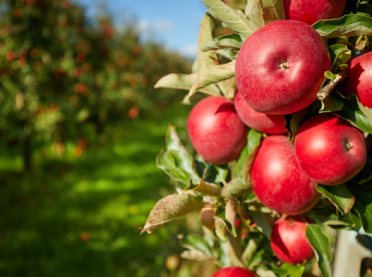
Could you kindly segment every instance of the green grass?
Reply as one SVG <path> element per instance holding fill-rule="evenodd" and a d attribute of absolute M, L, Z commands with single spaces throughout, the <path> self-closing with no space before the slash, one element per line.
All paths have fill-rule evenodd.
<path fill-rule="evenodd" d="M 59 157 L 54 154 L 51 147 L 36 150 L 34 154 L 34 169 L 32 173 L 20 173 L 21 159 L 18 154 L 18 149 L 11 149 L 4 145 L 0 145 L 0 207 L 1 211 L 0 222 L 0 277 L 41 277 L 45 276 L 66 277 L 166 276 L 167 271 L 165 264 L 166 257 L 182 251 L 175 236 L 182 231 L 184 221 L 180 220 L 168 224 L 149 235 L 139 236 L 139 227 L 144 225 L 149 212 L 157 200 L 175 191 L 168 177 L 155 166 L 155 157 L 164 146 L 164 137 L 168 123 L 185 127 L 189 107 L 177 106 L 149 120 L 138 119 L 124 122 L 122 126 L 111 130 L 107 136 L 100 138 L 100 144 L 91 145 L 78 159 L 72 154 L 73 144 L 67 145 L 65 156 Z M 88 241 L 81 240 L 82 233 L 90 236 Z M 187 137 L 184 127 L 180 132 L 181 137 Z"/>

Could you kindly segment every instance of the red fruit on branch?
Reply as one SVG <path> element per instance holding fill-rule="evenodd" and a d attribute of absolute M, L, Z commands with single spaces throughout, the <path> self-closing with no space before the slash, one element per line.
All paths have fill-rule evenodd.
<path fill-rule="evenodd" d="M 362 105 L 372 108 L 372 52 L 359 56 L 353 59 L 349 62 L 349 66 L 347 70 L 347 76 L 345 80 L 337 87 L 347 97 L 353 94 L 357 95 L 359 100 Z"/>
<path fill-rule="evenodd" d="M 251 35 L 244 43 L 238 55 L 236 62 L 236 83 L 242 97 L 250 107 L 258 112 L 275 115 L 294 113 L 307 107 L 317 99 L 317 94 L 324 79 L 324 72 L 330 68 L 331 64 L 328 49 L 320 35 L 309 25 L 298 21 L 286 20 L 279 20 L 266 25 Z"/>
<path fill-rule="evenodd" d="M 345 7 L 346 0 L 315 0 L 311 1 L 305 0 L 283 0 L 285 10 L 286 18 L 293 20 L 301 21 L 310 25 L 311 25 L 320 20 L 337 18 L 341 16 Z"/>
<path fill-rule="evenodd" d="M 247 141 L 247 137 L 248 129 L 240 119 L 235 110 L 234 102 L 222 96 L 210 96 L 199 102 L 192 110 L 188 119 L 187 127 L 190 139 L 197 153 L 202 156 L 205 161 L 215 164 L 226 164 L 238 158 Z"/>
<path fill-rule="evenodd" d="M 294 147 L 287 136 L 273 135 L 264 139 L 259 149 L 252 168 L 251 176 L 252 188 L 258 198 L 264 205 L 277 212 L 289 215 L 295 215 L 303 213 L 307 211 L 317 204 L 320 198 L 320 194 L 316 191 L 316 183 L 309 178 L 302 170 L 297 163 L 295 155 Z"/>
<path fill-rule="evenodd" d="M 367 157 L 366 142 L 362 132 L 344 120 L 334 115 L 326 114 L 322 114 L 309 119 L 301 126 L 295 139 L 295 151 L 298 163 L 302 169 L 311 179 L 320 184 L 325 185 L 336 185 L 341 184 L 349 180 L 359 173 L 365 165 Z"/>
<path fill-rule="evenodd" d="M 276 221 L 273 227 L 271 235 L 271 247 L 274 253 L 281 261 L 292 264 L 302 263 L 311 259 L 314 257 L 314 253 L 310 243 L 306 236 L 306 223 L 300 216 L 294 217 L 281 218 Z M 312 219 L 306 218 L 306 222 L 312 223 Z"/>
<path fill-rule="evenodd" d="M 286 128 L 286 121 L 284 115 L 269 115 L 255 111 L 245 102 L 241 96 L 240 92 L 237 92 L 235 96 L 234 102 L 236 110 L 240 118 L 247 126 L 256 130 L 262 132 L 270 134 L 282 134 L 288 132 Z"/>
<path fill-rule="evenodd" d="M 215 273 L 212 277 L 256 277 L 256 275 L 252 272 L 246 269 L 239 267 L 227 267 L 229 268 L 225 268 L 221 269 Z"/>

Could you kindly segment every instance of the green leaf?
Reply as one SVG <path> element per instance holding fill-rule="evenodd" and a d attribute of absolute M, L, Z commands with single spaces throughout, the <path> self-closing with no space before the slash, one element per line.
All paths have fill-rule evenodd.
<path fill-rule="evenodd" d="M 355 210 L 355 208 L 353 208 L 350 212 L 344 215 L 339 218 L 340 220 L 345 222 L 349 224 L 351 228 L 357 231 L 362 227 L 362 223 L 359 215 Z"/>
<path fill-rule="evenodd" d="M 157 88 L 166 88 L 184 90 L 190 90 L 193 84 L 196 82 L 198 74 L 176 74 L 172 73 L 174 74 L 170 74 L 163 77 L 156 83 L 154 87 Z M 220 92 L 216 85 L 211 85 L 203 88 L 197 91 L 210 95 L 216 95 L 216 96 L 220 95 Z"/>
<path fill-rule="evenodd" d="M 242 45 L 242 42 L 232 38 L 224 38 L 220 40 L 213 39 L 215 40 L 210 40 L 205 43 L 202 48 L 203 51 L 213 50 L 222 49 L 227 49 L 225 48 L 232 49 L 240 49 Z"/>
<path fill-rule="evenodd" d="M 322 106 L 320 110 L 319 109 L 319 113 L 324 113 L 336 111 L 340 111 L 344 107 L 344 103 L 341 99 L 341 96 L 338 95 L 338 93 L 331 93 L 328 97 L 321 101 Z"/>
<path fill-rule="evenodd" d="M 214 196 L 218 197 L 219 196 L 221 195 L 221 188 L 219 185 L 212 183 L 208 183 L 206 182 L 202 179 L 200 179 L 200 183 L 196 185 L 194 185 L 190 183 L 190 186 L 184 190 L 193 190 L 201 193 L 205 195 Z"/>
<path fill-rule="evenodd" d="M 176 132 L 175 127 L 169 125 L 166 135 L 166 145 L 167 151 L 160 153 L 157 157 L 156 164 L 157 162 L 157 167 L 163 169 L 170 177 L 176 181 L 179 181 L 183 183 L 183 189 L 187 188 L 190 184 L 190 180 L 195 184 L 199 184 L 200 178 L 198 174 L 195 166 L 193 157 L 188 153 L 182 144 Z"/>
<path fill-rule="evenodd" d="M 249 211 L 249 214 L 252 216 L 253 220 L 257 225 L 257 229 L 264 234 L 269 238 L 270 238 L 272 230 L 272 227 L 273 219 L 270 215 L 257 211 Z"/>
<path fill-rule="evenodd" d="M 193 250 L 188 250 L 181 253 L 181 258 L 182 258 L 199 262 L 207 262 L 214 263 L 221 267 L 223 267 L 222 266 L 218 260 L 214 257 L 209 255 L 207 255 L 200 251 L 195 249 L 191 249 Z"/>
<path fill-rule="evenodd" d="M 255 157 L 257 153 L 260 143 L 262 135 L 263 134 L 253 129 L 250 129 L 249 134 L 248 132 L 247 144 L 245 147 L 242 151 L 238 160 L 237 165 L 238 176 L 243 183 L 247 185 L 247 180 L 249 176 L 250 172 L 249 172 L 253 163 Z"/>
<path fill-rule="evenodd" d="M 250 26 L 251 24 L 242 11 L 233 9 L 224 3 L 220 0 L 204 0 L 204 3 L 211 13 L 213 17 L 221 21 L 223 26 L 231 29 L 237 32 L 241 37 L 245 41 L 255 30 Z"/>
<path fill-rule="evenodd" d="M 288 277 L 290 273 L 286 270 L 278 267 L 272 264 L 271 263 L 270 267 L 272 271 L 277 275 L 275 276 L 282 277 Z"/>
<path fill-rule="evenodd" d="M 367 118 L 372 122 L 372 109 L 362 105 L 357 97 L 355 98 L 357 98 L 357 102 L 360 109 Z"/>
<path fill-rule="evenodd" d="M 227 241 L 229 236 L 229 233 L 231 233 L 233 228 L 231 224 L 220 217 L 216 217 L 218 216 L 214 217 L 215 226 L 215 230 L 217 237 L 221 239 L 223 241 Z"/>
<path fill-rule="evenodd" d="M 281 267 L 283 269 L 288 271 L 290 277 L 301 277 L 303 274 L 305 270 L 305 265 L 303 265 L 297 266 L 285 263 L 283 263 Z"/>
<path fill-rule="evenodd" d="M 342 64 L 346 64 L 350 58 L 351 52 L 346 45 L 342 44 L 335 44 L 333 45 L 328 47 L 331 58 L 332 68 L 333 69 L 334 67 L 336 73 L 338 69 L 336 68 L 335 68 L 338 63 L 342 65 Z"/>
<path fill-rule="evenodd" d="M 355 95 L 351 95 L 346 99 L 344 99 L 344 108 L 340 111 L 335 112 L 334 114 L 344 119 L 350 123 L 352 125 L 358 128 L 364 132 L 372 133 L 372 122 L 360 111 L 359 110 L 358 101 Z"/>
<path fill-rule="evenodd" d="M 249 192 L 250 191 L 245 185 L 239 178 L 234 178 L 225 186 L 223 188 L 221 194 L 224 198 L 235 197 L 239 197 Z"/>
<path fill-rule="evenodd" d="M 184 101 L 188 102 L 188 101 L 196 92 L 205 87 L 231 78 L 235 76 L 235 61 L 226 64 L 220 65 L 205 65 L 201 67 L 197 79 L 191 88 L 188 95 L 185 97 Z"/>
<path fill-rule="evenodd" d="M 326 78 L 331 79 L 329 80 L 333 81 L 335 77 L 334 76 L 332 72 L 328 71 L 327 70 L 324 74 Z"/>
<path fill-rule="evenodd" d="M 199 33 L 198 42 L 199 51 L 198 52 L 198 69 L 200 69 L 200 67 L 210 65 L 218 64 L 218 60 L 217 55 L 213 52 L 215 51 L 203 51 L 203 47 L 205 43 L 211 40 L 213 40 L 213 31 L 215 26 L 214 19 L 208 14 L 206 14 L 203 18 L 201 22 L 201 25 Z"/>
<path fill-rule="evenodd" d="M 181 246 L 191 250 L 194 249 L 198 250 L 207 255 L 212 256 L 212 252 L 211 248 L 207 242 L 206 243 L 205 239 L 200 236 L 191 234 L 191 235 L 184 236 L 181 242 Z"/>
<path fill-rule="evenodd" d="M 311 244 L 318 262 L 319 267 L 324 277 L 332 277 L 331 269 L 330 265 L 332 260 L 332 257 L 329 251 L 329 241 L 327 237 L 323 233 L 319 225 L 311 224 L 307 224 L 306 232 L 306 236 Z"/>
<path fill-rule="evenodd" d="M 354 204 L 355 200 L 354 196 L 352 195 L 344 184 L 339 185 L 335 186 L 323 186 L 318 184 L 317 186 L 317 190 L 327 198 L 342 214 L 345 214 L 349 212 L 352 208 Z"/>
<path fill-rule="evenodd" d="M 277 277 L 273 271 L 262 268 L 259 268 L 256 272 L 259 277 Z"/>
<path fill-rule="evenodd" d="M 158 201 L 155 205 L 151 211 L 144 227 L 141 233 L 142 235 L 145 231 L 149 234 L 166 223 L 184 216 L 189 213 L 196 211 L 202 208 L 203 204 L 203 199 L 200 197 L 188 194 L 174 194 L 166 197 Z"/>
<path fill-rule="evenodd" d="M 237 58 L 238 52 L 236 51 L 235 53 L 233 50 L 229 49 L 218 49 L 217 51 L 216 49 L 216 54 L 218 54 L 232 61 L 235 61 Z"/>
<path fill-rule="evenodd" d="M 342 36 L 346 36 L 348 37 L 353 36 L 368 35 L 372 35 L 372 18 L 367 16 L 361 15 L 346 15 L 340 18 L 327 20 L 322 20 L 317 22 L 312 26 L 322 37 L 327 38 L 333 38 Z"/>
<path fill-rule="evenodd" d="M 363 227 L 366 232 L 371 233 L 372 233 L 372 200 L 371 202 L 372 196 L 372 191 L 365 187 L 363 187 L 355 183 L 353 183 L 349 182 L 347 186 L 350 192 L 353 194 L 355 198 L 355 202 L 354 207 L 355 209 L 358 213 L 362 221 Z"/>
<path fill-rule="evenodd" d="M 262 240 L 262 238 L 251 238 L 250 240 L 249 238 L 248 244 L 244 250 L 242 256 L 242 260 L 245 266 L 246 267 L 248 268 Z"/>
<path fill-rule="evenodd" d="M 250 22 L 252 27 L 256 30 L 274 21 L 278 20 L 282 20 L 286 19 L 284 9 L 283 2 L 280 0 L 249 0 L 245 10 L 245 13 Z"/>

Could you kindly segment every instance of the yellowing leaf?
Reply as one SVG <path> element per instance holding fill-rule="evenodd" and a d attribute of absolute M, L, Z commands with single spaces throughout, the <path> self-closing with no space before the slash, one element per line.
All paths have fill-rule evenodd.
<path fill-rule="evenodd" d="M 168 222 L 184 216 L 189 213 L 193 212 L 202 208 L 203 204 L 203 201 L 201 197 L 196 196 L 188 194 L 174 194 L 166 197 L 160 200 L 156 203 L 154 207 L 151 211 L 144 227 L 140 234 L 146 233 L 150 234 L 155 230 L 163 225 Z"/>

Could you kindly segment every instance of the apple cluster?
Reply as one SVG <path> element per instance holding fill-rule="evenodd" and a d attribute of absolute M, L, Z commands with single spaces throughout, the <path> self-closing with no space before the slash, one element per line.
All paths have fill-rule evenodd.
<path fill-rule="evenodd" d="M 300 215 L 308 211 L 316 205 L 321 196 L 317 189 L 317 184 L 332 186 L 343 184 L 357 175 L 365 166 L 367 158 L 367 143 L 363 133 L 343 119 L 333 114 L 320 114 L 313 116 L 309 111 L 309 106 L 317 100 L 317 93 L 324 80 L 324 72 L 330 69 L 331 61 L 327 46 L 317 32 L 309 25 L 321 19 L 341 17 L 346 0 L 322 0 L 323 10 L 313 11 L 318 7 L 309 1 L 284 0 L 284 4 L 287 20 L 274 21 L 255 32 L 246 40 L 240 50 L 236 61 L 235 74 L 237 88 L 234 101 L 221 96 L 210 96 L 199 102 L 190 113 L 187 127 L 191 141 L 196 151 L 206 161 L 220 166 L 238 159 L 242 150 L 247 142 L 247 132 L 252 128 L 265 134 L 254 161 L 250 174 L 252 188 L 257 197 L 264 205 L 277 212 L 288 216 L 281 218 L 275 223 L 271 237 L 271 247 L 278 258 L 285 262 L 294 264 L 303 262 L 313 257 L 313 251 L 306 237 L 306 222 L 311 223 L 311 219 Z M 347 70 L 347 79 L 340 84 L 340 91 L 346 96 L 354 93 L 363 105 L 372 108 L 372 52 L 352 59 Z M 294 139 L 290 140 L 288 135 L 286 115 L 295 114 L 302 123 Z M 232 276 L 251 277 L 255 274 L 240 268 L 226 268 L 216 273 L 213 277 Z"/>

